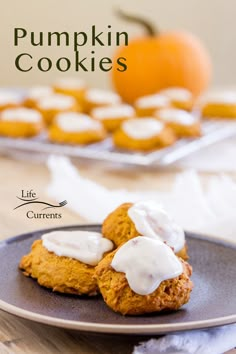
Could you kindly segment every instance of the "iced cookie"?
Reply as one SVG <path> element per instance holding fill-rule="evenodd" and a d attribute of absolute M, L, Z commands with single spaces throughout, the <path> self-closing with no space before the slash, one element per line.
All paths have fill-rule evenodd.
<path fill-rule="evenodd" d="M 49 139 L 54 142 L 72 144 L 88 144 L 98 142 L 102 140 L 106 137 L 106 133 L 101 123 L 92 119 L 88 115 L 77 113 L 68 112 L 66 113 L 62 113 L 57 115 L 53 123 L 49 129 Z"/>
<path fill-rule="evenodd" d="M 163 95 L 159 94 L 155 94 L 153 95 L 143 96 L 135 101 L 134 105 L 136 112 L 137 116 L 141 117 L 152 116 L 157 110 L 166 107 L 170 106 L 170 102 L 169 98 Z"/>
<path fill-rule="evenodd" d="M 100 89 L 89 89 L 85 92 L 83 104 L 83 108 L 85 112 L 89 112 L 93 109 L 99 107 L 107 106 L 116 105 L 121 103 L 121 100 L 120 96 L 115 93 L 111 91 Z"/>
<path fill-rule="evenodd" d="M 102 227 L 102 232 L 104 236 L 114 242 L 117 247 L 129 240 L 139 235 L 143 235 L 166 242 L 174 251 L 178 256 L 184 259 L 188 259 L 187 249 L 185 239 L 185 234 L 183 230 L 166 212 L 159 204 L 153 201 L 143 201 L 145 202 L 129 203 L 124 203 L 108 215 L 104 221 Z"/>
<path fill-rule="evenodd" d="M 20 96 L 14 93 L 2 90 L 0 90 L 0 112 L 6 109 L 11 108 L 15 108 L 20 106 L 22 102 L 22 98 L 18 97 Z"/>
<path fill-rule="evenodd" d="M 170 87 L 170 88 L 160 91 L 160 94 L 162 94 L 169 98 L 170 101 L 172 106 L 182 110 L 191 111 L 193 107 L 194 102 L 192 93 L 188 90 L 184 88 L 178 87 Z"/>
<path fill-rule="evenodd" d="M 54 119 L 57 114 L 65 112 L 76 112 L 80 110 L 80 108 L 77 102 L 73 97 L 65 95 L 59 94 L 54 94 L 47 97 L 44 97 L 37 102 L 37 108 L 41 113 L 43 117 L 46 124 L 48 125 L 52 124 Z"/>
<path fill-rule="evenodd" d="M 174 134 L 170 128 L 169 128 L 163 123 L 154 118 L 145 117 L 141 118 L 131 119 L 123 122 L 118 130 L 114 133 L 113 138 L 114 145 L 120 148 L 131 150 L 140 151 L 149 151 L 162 148 L 173 144 L 176 139 Z"/>
<path fill-rule="evenodd" d="M 96 108 L 91 111 L 91 116 L 96 120 L 100 121 L 108 132 L 112 132 L 118 129 L 122 123 L 124 121 L 134 117 L 135 115 L 135 111 L 133 107 L 129 105 L 124 104 L 120 104 L 120 105 L 109 106 L 105 107 Z"/>
<path fill-rule="evenodd" d="M 236 118 L 236 92 L 234 91 L 222 91 L 220 92 L 213 92 L 208 94 L 204 97 L 202 99 L 200 104 L 201 108 L 201 113 L 203 117 L 208 118 Z"/>
<path fill-rule="evenodd" d="M 201 134 L 201 128 L 200 121 L 195 117 L 193 113 L 187 112 L 187 111 L 175 108 L 167 108 L 157 111 L 155 115 L 158 119 L 164 123 L 170 128 L 173 130 L 177 137 L 181 138 L 184 137 L 199 137 Z"/>
<path fill-rule="evenodd" d="M 24 275 L 29 276 L 37 280 L 40 285 L 51 289 L 57 292 L 80 295 L 96 295 L 98 291 L 97 282 L 94 276 L 95 271 L 95 267 L 107 252 L 111 251 L 113 247 L 112 242 L 103 238 L 101 234 L 95 232 L 83 231 L 55 231 L 43 235 L 41 240 L 36 240 L 33 244 L 30 253 L 22 258 L 19 267 L 23 272 Z"/>
<path fill-rule="evenodd" d="M 43 129 L 43 124 L 42 115 L 37 111 L 32 109 L 24 108 L 13 108 L 4 110 L 0 114 L 0 135 L 11 137 L 31 137 L 39 134 Z"/>
<path fill-rule="evenodd" d="M 45 97 L 47 97 L 53 94 L 53 91 L 51 87 L 47 86 L 35 86 L 28 90 L 24 102 L 24 106 L 28 107 L 29 108 L 36 108 L 37 104 L 37 102 L 41 99 Z"/>
<path fill-rule="evenodd" d="M 193 284 L 190 278 L 192 270 L 190 265 L 176 256 L 170 248 L 162 242 L 144 236 L 140 236 L 130 240 L 108 255 L 100 262 L 96 268 L 96 273 L 99 289 L 105 302 L 113 311 L 118 312 L 124 315 L 138 315 L 155 312 L 164 311 L 172 311 L 177 310 L 189 301 L 190 296 L 193 286 Z"/>
<path fill-rule="evenodd" d="M 81 106 L 83 98 L 86 89 L 86 85 L 84 81 L 82 79 L 76 78 L 61 78 L 57 80 L 53 86 L 55 92 L 57 93 L 73 96 Z"/>

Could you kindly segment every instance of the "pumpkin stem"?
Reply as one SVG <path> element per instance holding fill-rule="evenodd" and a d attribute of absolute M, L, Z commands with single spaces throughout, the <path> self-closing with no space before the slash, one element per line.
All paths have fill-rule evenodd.
<path fill-rule="evenodd" d="M 129 14 L 119 8 L 115 9 L 115 11 L 117 16 L 126 21 L 135 23 L 139 24 L 144 27 L 146 31 L 149 36 L 154 36 L 158 34 L 158 32 L 151 23 L 144 19 L 140 17 L 135 15 Z"/>

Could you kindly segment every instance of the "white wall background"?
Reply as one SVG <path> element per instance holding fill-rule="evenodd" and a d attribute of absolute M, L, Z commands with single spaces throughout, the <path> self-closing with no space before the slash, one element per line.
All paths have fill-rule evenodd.
<path fill-rule="evenodd" d="M 94 23 L 101 32 L 111 23 L 113 30 L 119 31 L 124 30 L 128 32 L 130 37 L 143 33 L 140 27 L 125 23 L 114 16 L 114 8 L 118 6 L 148 18 L 161 30 L 184 29 L 188 30 L 199 36 L 208 48 L 213 60 L 214 68 L 213 85 L 235 85 L 236 79 L 236 0 L 115 0 L 4 0 L 0 0 L 0 86 L 27 86 L 31 84 L 42 84 L 51 82 L 59 75 L 56 69 L 43 74 L 36 69 L 28 73 L 22 73 L 15 69 L 14 61 L 17 54 L 25 51 L 30 53 L 35 57 L 48 56 L 55 59 L 61 56 L 73 57 L 73 51 L 69 49 L 31 47 L 28 40 L 25 40 L 19 48 L 13 46 L 13 27 L 23 27 L 29 31 L 60 31 L 87 31 Z M 92 86 L 109 86 L 109 75 L 98 70 L 94 73 L 81 73 L 80 76 L 84 77 Z M 113 48 L 99 48 L 95 49 L 97 58 L 112 54 Z M 91 48 L 87 47 L 81 49 L 85 57 L 90 52 Z M 73 76 L 73 70 L 66 76 Z"/>

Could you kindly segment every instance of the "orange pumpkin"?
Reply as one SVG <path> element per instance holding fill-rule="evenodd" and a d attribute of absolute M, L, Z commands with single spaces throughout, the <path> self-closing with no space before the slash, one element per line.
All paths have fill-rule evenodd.
<path fill-rule="evenodd" d="M 158 34 L 156 36 L 151 25 L 142 19 L 119 12 L 120 15 L 127 20 L 139 23 L 145 26 L 148 31 L 148 35 L 143 37 L 131 40 L 127 46 L 120 47 L 115 54 L 115 61 L 119 57 L 125 57 L 128 69 L 124 72 L 120 72 L 114 68 L 112 71 L 112 80 L 115 88 L 124 100 L 131 103 L 139 97 L 150 94 L 169 87 L 182 87 L 191 91 L 195 97 L 202 93 L 208 86 L 210 81 L 212 68 L 211 61 L 207 51 L 199 39 L 189 33 L 182 31 L 177 31 Z"/>

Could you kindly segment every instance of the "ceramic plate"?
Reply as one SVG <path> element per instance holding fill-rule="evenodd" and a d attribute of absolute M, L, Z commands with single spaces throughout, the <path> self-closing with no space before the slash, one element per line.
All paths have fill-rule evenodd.
<path fill-rule="evenodd" d="M 30 320 L 55 326 L 89 332 L 133 334 L 162 334 L 182 330 L 203 328 L 236 322 L 236 247 L 230 244 L 217 241 L 200 236 L 187 233 L 187 240 L 190 257 L 190 262 L 193 267 L 193 281 L 195 285 L 190 302 L 181 309 L 175 312 L 133 317 L 116 314 L 106 306 L 101 297 L 92 298 L 71 296 L 57 294 L 39 286 L 36 281 L 25 277 L 18 269 L 18 264 L 22 256 L 28 252 L 33 241 L 38 238 L 46 231 L 52 231 L 52 229 L 33 232 L 15 237 L 0 243 L 0 271 L 1 275 L 0 294 L 0 308 L 7 312 Z M 101 226 L 93 225 L 64 227 L 63 230 L 72 230 L 79 229 L 95 231 L 99 231 Z"/>

